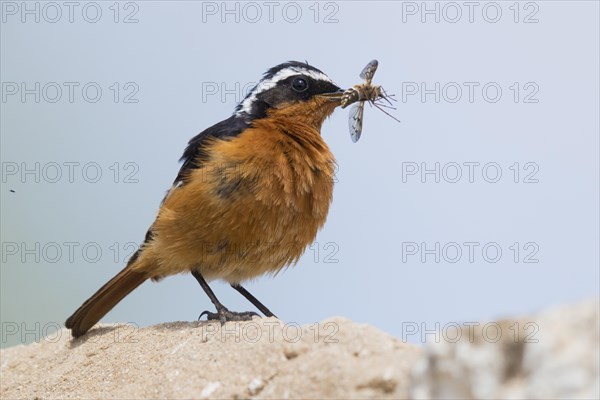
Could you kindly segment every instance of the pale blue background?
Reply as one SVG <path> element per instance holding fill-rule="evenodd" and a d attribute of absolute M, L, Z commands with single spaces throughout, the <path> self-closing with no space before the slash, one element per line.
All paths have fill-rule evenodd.
<path fill-rule="evenodd" d="M 403 14 L 412 5 L 400 2 L 340 2 L 319 4 L 319 23 L 315 23 L 314 2 L 299 3 L 302 15 L 296 24 L 284 20 L 280 2 L 271 24 L 264 6 L 262 19 L 252 24 L 253 9 L 236 23 L 231 14 L 223 24 L 219 15 L 203 15 L 203 2 L 138 1 L 137 24 L 113 23 L 112 2 L 101 2 L 102 19 L 90 24 L 81 17 L 82 2 L 70 24 L 66 14 L 56 24 L 4 14 L 1 32 L 1 82 L 25 82 L 98 82 L 104 92 L 97 104 L 84 101 L 79 90 L 72 104 L 65 98 L 54 104 L 11 96 L 1 103 L 2 165 L 66 162 L 98 162 L 104 175 L 98 183 L 87 183 L 79 173 L 71 184 L 65 175 L 57 184 L 17 175 L 4 178 L 1 189 L 3 258 L 1 278 L 2 347 L 38 339 L 40 330 L 60 324 L 92 293 L 124 266 L 114 260 L 110 245 L 141 241 L 179 167 L 177 161 L 190 137 L 230 115 L 242 94 L 211 95 L 202 89 L 223 82 L 230 88 L 256 82 L 267 68 L 290 59 L 307 60 L 345 87 L 359 82 L 358 73 L 372 57 L 380 60 L 375 80 L 402 100 L 403 82 L 441 82 L 498 82 L 504 93 L 496 104 L 483 100 L 480 89 L 471 104 L 465 96 L 456 103 L 415 96 L 397 103 L 401 125 L 376 110 L 367 108 L 362 140 L 353 145 L 347 130 L 347 110 L 339 110 L 324 124 L 323 133 L 339 163 L 335 196 L 327 223 L 317 238 L 319 254 L 309 250 L 296 266 L 272 279 L 266 277 L 248 284 L 247 288 L 286 321 L 304 324 L 339 315 L 376 326 L 398 337 L 404 336 L 403 322 L 426 323 L 428 328 L 451 322 L 472 321 L 530 313 L 551 305 L 599 296 L 599 163 L 599 39 L 598 2 L 536 1 L 538 23 L 514 23 L 513 2 L 501 2 L 502 16 L 498 23 L 485 22 L 478 7 L 471 24 L 466 13 L 458 23 Z M 143 325 L 194 318 L 211 304 L 191 275 L 170 277 L 158 284 L 146 283 L 109 313 L 103 322 L 133 322 Z M 497 162 L 504 172 L 499 183 L 487 183 L 479 173 L 471 184 L 465 176 L 457 183 L 422 181 L 415 175 L 402 181 L 402 162 L 429 163 Z M 499 263 L 488 263 L 477 252 L 475 262 L 469 263 L 466 254 L 457 264 L 412 256 L 402 263 L 402 242 L 428 243 L 497 242 L 504 251 Z M 30 247 L 55 242 L 98 243 L 104 253 L 97 263 L 85 262 L 78 246 L 72 263 L 65 251 L 56 264 L 28 255 L 26 261 L 5 252 L 7 244 L 24 242 Z M 138 104 L 114 103 L 109 85 L 136 82 Z M 244 298 L 220 282 L 212 285 L 223 303 L 235 310 L 251 309 Z M 534 263 L 514 262 L 509 245 L 534 241 L 540 248 Z M 536 82 L 538 103 L 514 103 L 509 85 Z M 511 164 L 536 162 L 538 183 L 513 183 Z M 120 163 L 122 174 L 127 161 L 137 164 L 136 183 L 112 183 L 114 162 Z M 326 263 L 329 241 L 337 245 L 336 263 Z M 15 326 L 34 331 L 24 336 L 6 334 Z M 323 23 L 324 15 L 335 11 L 336 23 Z M 519 21 L 535 9 L 520 10 Z M 121 10 L 120 18 L 134 9 Z"/>

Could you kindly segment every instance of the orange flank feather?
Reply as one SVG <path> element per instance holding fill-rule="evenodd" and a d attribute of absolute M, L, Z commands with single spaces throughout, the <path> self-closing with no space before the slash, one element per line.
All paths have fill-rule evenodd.
<path fill-rule="evenodd" d="M 173 274 L 198 270 L 207 280 L 222 279 L 234 284 L 267 273 L 275 273 L 285 266 L 297 262 L 304 250 L 314 239 L 319 228 L 324 224 L 332 198 L 335 161 L 320 133 L 321 122 L 335 110 L 335 104 L 325 99 L 315 98 L 303 104 L 270 111 L 267 118 L 255 121 L 253 126 L 233 139 L 217 139 L 208 144 L 205 153 L 210 156 L 202 160 L 201 167 L 191 171 L 185 185 L 171 191 L 162 206 L 153 228 L 154 238 L 144 249 L 140 257 L 143 262 L 133 266 L 134 270 L 150 274 L 154 279 Z"/>
<path fill-rule="evenodd" d="M 189 170 L 182 185 L 174 185 L 164 200 L 145 243 L 124 269 L 83 304 L 65 323 L 75 337 L 82 335 L 128 294 L 148 278 L 156 280 L 169 275 L 193 271 L 199 272 L 206 280 L 221 279 L 233 284 L 269 273 L 276 273 L 286 266 L 296 263 L 308 245 L 313 242 L 318 230 L 324 225 L 332 197 L 335 160 L 320 133 L 321 125 L 340 103 L 316 96 L 306 101 L 283 105 L 268 110 L 266 118 L 257 119 L 239 135 L 223 138 L 212 138 L 204 144 L 202 160 L 197 160 L 198 167 Z"/>

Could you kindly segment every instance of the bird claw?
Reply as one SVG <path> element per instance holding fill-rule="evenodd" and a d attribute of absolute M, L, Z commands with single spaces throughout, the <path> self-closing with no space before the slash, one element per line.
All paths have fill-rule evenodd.
<path fill-rule="evenodd" d="M 216 320 L 220 321 L 222 326 L 228 321 L 250 321 L 255 316 L 260 316 L 258 313 L 250 311 L 246 312 L 232 312 L 225 308 L 219 310 L 215 313 L 207 311 L 202 312 L 198 318 L 199 321 L 203 316 L 207 315 L 207 321 Z"/>

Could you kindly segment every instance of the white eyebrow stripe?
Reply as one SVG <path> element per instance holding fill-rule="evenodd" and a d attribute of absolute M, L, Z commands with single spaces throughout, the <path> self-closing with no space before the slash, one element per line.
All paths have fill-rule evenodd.
<path fill-rule="evenodd" d="M 318 80 L 333 83 L 333 82 L 328 76 L 323 73 L 299 67 L 288 67 L 281 70 L 272 77 L 268 79 L 261 80 L 246 99 L 242 103 L 240 110 L 236 112 L 237 116 L 243 113 L 250 114 L 252 105 L 258 94 L 270 89 L 274 87 L 277 83 L 290 77 L 291 76 L 301 74 L 309 77 L 315 80 Z"/>
<path fill-rule="evenodd" d="M 330 78 L 326 75 L 322 73 L 316 71 L 303 68 L 293 67 L 288 67 L 276 73 L 272 78 L 267 80 L 272 82 L 275 84 L 280 81 L 286 79 L 291 76 L 295 75 L 300 74 L 307 76 L 315 80 L 319 80 L 328 82 L 332 82 Z"/>

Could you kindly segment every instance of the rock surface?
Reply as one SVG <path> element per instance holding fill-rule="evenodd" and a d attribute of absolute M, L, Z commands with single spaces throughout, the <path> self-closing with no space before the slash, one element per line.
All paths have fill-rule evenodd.
<path fill-rule="evenodd" d="M 523 399 L 596 399 L 600 398 L 600 351 L 599 304 L 597 299 L 576 305 L 553 309 L 531 318 L 484 323 L 470 327 L 464 327 L 458 332 L 447 332 L 444 339 L 434 343 L 428 343 L 424 356 L 418 361 L 413 371 L 411 397 L 419 399 L 496 399 L 500 398 Z"/>
<path fill-rule="evenodd" d="M 60 331 L 53 338 L 26 346 L 18 346 L 1 351 L 2 398 L 264 398 L 402 398 L 408 395 L 410 370 L 422 351 L 418 346 L 406 344 L 370 326 L 357 324 L 343 318 L 334 318 L 321 323 L 300 327 L 294 324 L 286 325 L 275 319 L 256 319 L 250 322 L 229 322 L 222 327 L 217 323 L 171 323 L 138 329 L 125 325 L 96 327 L 85 337 L 72 341 L 67 330 Z"/>
<path fill-rule="evenodd" d="M 243 323 L 229 322 L 222 327 L 217 323 L 172 323 L 137 329 L 129 325 L 99 326 L 82 338 L 72 341 L 67 330 L 59 331 L 39 343 L 5 349 L 0 352 L 1 376 L 0 397 L 5 398 L 333 398 L 483 398 L 585 398 L 596 399 L 600 398 L 599 305 L 597 299 L 576 305 L 553 309 L 533 317 L 478 324 L 447 329 L 423 348 L 402 342 L 372 327 L 337 318 L 302 327 L 272 319 L 258 319 Z"/>

